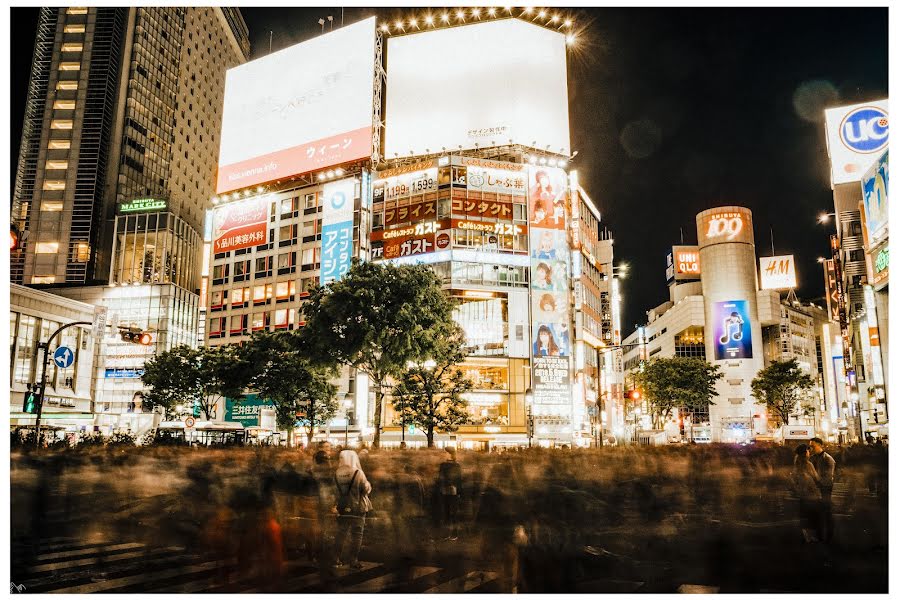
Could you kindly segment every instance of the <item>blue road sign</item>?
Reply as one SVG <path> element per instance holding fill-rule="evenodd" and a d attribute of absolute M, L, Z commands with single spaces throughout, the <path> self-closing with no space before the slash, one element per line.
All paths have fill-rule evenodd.
<path fill-rule="evenodd" d="M 73 351 L 69 347 L 61 346 L 54 352 L 53 359 L 54 361 L 59 368 L 69 368 L 74 362 L 75 356 Z"/>

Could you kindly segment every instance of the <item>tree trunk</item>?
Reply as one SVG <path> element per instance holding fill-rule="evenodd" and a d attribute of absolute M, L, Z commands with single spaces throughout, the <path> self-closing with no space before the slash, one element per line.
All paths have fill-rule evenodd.
<path fill-rule="evenodd" d="M 380 448 L 381 427 L 382 419 L 382 409 L 383 397 L 382 380 L 378 379 L 375 383 L 375 402 L 373 422 L 374 427 L 373 448 Z"/>
<path fill-rule="evenodd" d="M 310 423 L 310 424 L 307 429 L 307 433 L 308 447 L 311 448 L 313 442 L 313 438 L 315 434 L 315 428 L 313 423 Z"/>
<path fill-rule="evenodd" d="M 434 426 L 429 426 L 426 431 L 427 443 L 427 448 L 434 448 Z"/>
<path fill-rule="evenodd" d="M 288 427 L 287 430 L 287 446 L 288 448 L 292 447 L 293 427 Z"/>

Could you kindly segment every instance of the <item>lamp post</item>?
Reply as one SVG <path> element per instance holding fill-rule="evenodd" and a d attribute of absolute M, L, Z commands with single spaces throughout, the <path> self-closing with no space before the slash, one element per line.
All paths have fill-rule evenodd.
<path fill-rule="evenodd" d="M 534 425 L 534 420 L 532 408 L 533 402 L 533 392 L 532 388 L 528 388 L 525 393 L 526 409 L 526 430 L 528 438 L 528 447 L 532 448 L 532 441 Z"/>
<path fill-rule="evenodd" d="M 344 394 L 343 406 L 345 413 L 345 438 L 344 447 L 347 448 L 349 444 L 349 429 L 350 411 L 353 405 L 353 401 L 349 398 L 349 394 Z"/>

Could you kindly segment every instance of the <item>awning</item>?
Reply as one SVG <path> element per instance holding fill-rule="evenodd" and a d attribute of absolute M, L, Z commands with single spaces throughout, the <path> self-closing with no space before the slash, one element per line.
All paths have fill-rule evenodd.
<path fill-rule="evenodd" d="M 69 420 L 78 420 L 93 421 L 94 417 L 93 413 L 62 413 L 44 412 L 41 416 L 41 420 L 56 420 L 60 419 Z M 10 413 L 10 419 L 29 420 L 36 420 L 36 414 L 24 413 L 18 412 L 20 413 Z"/>

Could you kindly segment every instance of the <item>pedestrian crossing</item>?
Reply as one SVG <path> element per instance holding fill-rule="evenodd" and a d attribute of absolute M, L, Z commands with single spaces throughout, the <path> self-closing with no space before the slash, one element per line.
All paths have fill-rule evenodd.
<path fill-rule="evenodd" d="M 502 592 L 498 573 L 491 571 L 468 571 L 431 565 L 392 564 L 375 562 L 362 562 L 360 568 L 316 566 L 304 557 L 285 561 L 281 577 L 267 576 L 234 559 L 214 560 L 210 557 L 193 554 L 178 546 L 150 547 L 138 542 L 86 542 L 75 538 L 55 537 L 42 541 L 38 552 L 25 562 L 24 544 L 13 542 L 12 592 L 35 593 L 234 593 L 297 592 L 376 593 L 384 592 L 457 593 Z"/>

